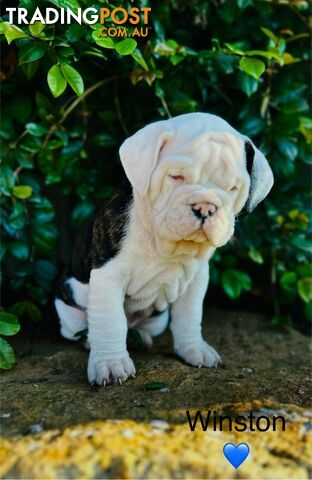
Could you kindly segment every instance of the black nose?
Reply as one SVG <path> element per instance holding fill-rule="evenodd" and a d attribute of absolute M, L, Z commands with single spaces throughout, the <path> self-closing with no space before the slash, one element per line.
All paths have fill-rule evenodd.
<path fill-rule="evenodd" d="M 200 203 L 193 204 L 191 207 L 194 214 L 198 219 L 202 221 L 202 223 L 208 218 L 206 217 L 211 217 L 215 214 L 217 210 L 217 206 L 211 203 L 205 202 L 198 202 Z"/>

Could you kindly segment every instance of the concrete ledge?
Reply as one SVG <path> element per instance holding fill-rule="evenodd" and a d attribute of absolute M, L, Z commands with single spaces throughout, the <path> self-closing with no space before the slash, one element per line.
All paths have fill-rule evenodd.
<path fill-rule="evenodd" d="M 2 440 L 0 446 L 0 473 L 2 478 L 61 479 L 125 478 L 146 479 L 190 478 L 213 479 L 308 479 L 312 464 L 310 455 L 312 447 L 311 436 L 307 431 L 307 421 L 306 412 L 295 413 L 293 420 L 287 419 L 287 427 L 285 432 L 220 432 L 196 430 L 191 432 L 188 424 L 170 425 L 163 421 L 153 421 L 149 423 L 139 423 L 129 420 L 96 421 L 85 424 L 76 425 L 62 430 L 57 429 L 23 437 Z M 249 456 L 241 467 L 236 471 L 223 456 L 223 445 L 228 442 L 237 443 L 246 442 L 250 448 Z"/>

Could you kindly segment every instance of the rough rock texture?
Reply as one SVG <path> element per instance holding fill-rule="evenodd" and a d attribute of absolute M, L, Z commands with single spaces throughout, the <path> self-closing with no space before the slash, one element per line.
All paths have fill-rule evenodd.
<path fill-rule="evenodd" d="M 208 310 L 204 324 L 205 337 L 222 354 L 224 366 L 216 370 L 191 368 L 172 355 L 170 334 L 157 338 L 151 351 L 133 351 L 132 356 L 137 368 L 137 377 L 120 386 L 90 387 L 86 380 L 87 352 L 77 345 L 60 340 L 43 339 L 32 344 L 29 339 L 22 336 L 16 338 L 16 348 L 19 355 L 17 368 L 1 375 L 2 391 L 2 431 L 4 438 L 0 451 L 0 473 L 5 478 L 264 478 L 302 479 L 309 478 L 309 459 L 308 450 L 310 391 L 310 355 L 308 338 L 289 328 L 275 329 L 261 316 Z M 186 420 L 186 410 L 202 410 L 204 414 L 208 409 L 231 415 L 253 411 L 258 415 L 283 414 L 287 419 L 285 432 L 235 432 L 191 431 Z M 247 442 L 252 450 L 244 464 L 236 471 L 224 458 L 222 451 L 224 444 L 229 441 L 234 443 Z M 161 382 L 165 384 L 161 390 L 149 390 L 146 385 L 151 382 Z M 152 420 L 163 420 L 169 424 L 151 424 Z"/>

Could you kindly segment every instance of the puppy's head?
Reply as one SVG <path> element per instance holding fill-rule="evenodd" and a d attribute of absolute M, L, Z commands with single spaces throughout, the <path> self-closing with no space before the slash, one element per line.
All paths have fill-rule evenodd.
<path fill-rule="evenodd" d="M 269 192 L 273 184 L 273 174 L 264 156 L 254 145 L 251 140 L 237 132 L 229 124 L 219 117 L 204 113 L 192 113 L 150 124 L 125 141 L 120 149 L 120 157 L 127 176 L 138 198 L 148 203 L 149 209 L 150 221 L 156 235 L 171 242 L 185 241 L 203 243 L 215 247 L 223 246 L 234 233 L 234 218 L 245 206 L 250 213 Z"/>

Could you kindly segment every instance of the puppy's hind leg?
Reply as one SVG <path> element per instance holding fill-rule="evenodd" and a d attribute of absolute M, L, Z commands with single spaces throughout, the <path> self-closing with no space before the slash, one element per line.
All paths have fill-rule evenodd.
<path fill-rule="evenodd" d="M 88 286 L 87 284 L 83 284 L 73 277 L 71 277 L 60 282 L 58 286 L 57 296 L 55 300 L 55 306 L 60 322 L 61 332 L 62 336 L 70 340 L 78 341 L 79 339 L 78 333 L 88 328 L 86 310 L 87 302 Z M 89 348 L 87 341 L 85 344 L 86 348 Z"/>
<path fill-rule="evenodd" d="M 165 331 L 168 325 L 169 319 L 169 308 L 162 312 L 154 311 L 152 315 L 143 321 L 138 325 L 137 329 L 141 335 L 142 339 L 147 346 L 152 346 L 152 337 L 158 336 Z"/>
<path fill-rule="evenodd" d="M 86 312 L 72 306 L 66 304 L 62 299 L 56 298 L 55 301 L 55 306 L 60 322 L 60 327 L 61 334 L 64 338 L 75 341 L 79 340 L 76 333 L 87 329 L 87 323 Z"/>

